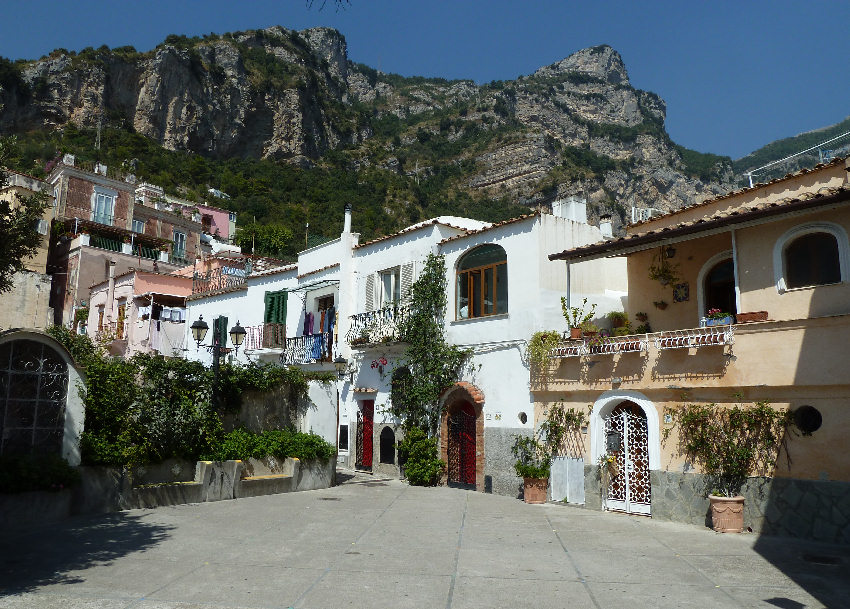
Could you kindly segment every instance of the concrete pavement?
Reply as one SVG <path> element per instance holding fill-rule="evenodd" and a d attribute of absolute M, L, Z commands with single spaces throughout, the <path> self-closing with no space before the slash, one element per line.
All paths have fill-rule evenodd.
<path fill-rule="evenodd" d="M 329 489 L 218 502 L 131 511 L 0 532 L 0 608 L 91 609 L 332 608 L 519 608 L 695 607 L 706 608 L 761 607 L 796 609 L 816 607 L 850 607 L 850 548 L 747 535 L 721 535 L 702 528 L 558 505 L 528 506 L 515 499 L 446 488 L 420 489 L 395 481 L 345 476 L 346 484 Z"/>

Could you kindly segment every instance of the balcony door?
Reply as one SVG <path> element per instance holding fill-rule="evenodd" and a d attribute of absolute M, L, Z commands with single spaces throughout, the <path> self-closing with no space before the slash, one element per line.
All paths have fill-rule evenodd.
<path fill-rule="evenodd" d="M 727 258 L 714 265 L 705 275 L 703 284 L 704 304 L 703 316 L 712 308 L 735 315 L 737 313 L 736 300 L 734 264 L 732 258 Z"/>

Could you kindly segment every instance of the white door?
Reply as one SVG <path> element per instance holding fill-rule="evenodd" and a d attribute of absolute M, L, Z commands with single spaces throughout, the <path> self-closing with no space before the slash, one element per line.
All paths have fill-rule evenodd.
<path fill-rule="evenodd" d="M 648 424 L 646 416 L 640 407 L 631 402 L 623 402 L 617 406 L 605 420 L 605 437 L 608 454 L 614 455 L 615 460 L 603 475 L 609 481 L 606 488 L 605 509 L 632 513 L 649 515 L 651 506 L 651 489 L 649 467 L 648 434 Z"/>

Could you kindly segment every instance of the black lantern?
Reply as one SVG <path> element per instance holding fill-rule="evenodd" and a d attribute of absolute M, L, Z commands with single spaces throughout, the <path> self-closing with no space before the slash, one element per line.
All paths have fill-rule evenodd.
<path fill-rule="evenodd" d="M 333 360 L 333 362 L 338 375 L 339 380 L 342 380 L 344 378 L 348 363 L 344 357 L 340 356 Z"/>
<path fill-rule="evenodd" d="M 246 331 L 240 324 L 238 320 L 237 324 L 231 329 L 229 333 L 231 341 L 235 348 L 237 353 L 239 348 L 242 344 L 246 335 Z"/>

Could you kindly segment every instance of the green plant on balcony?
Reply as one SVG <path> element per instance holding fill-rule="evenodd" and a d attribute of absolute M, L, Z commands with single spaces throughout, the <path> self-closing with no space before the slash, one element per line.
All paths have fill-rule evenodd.
<path fill-rule="evenodd" d="M 527 350 L 529 364 L 539 372 L 541 376 L 545 377 L 547 372 L 550 351 L 559 345 L 561 338 L 560 334 L 556 331 L 539 331 L 534 333 L 528 343 Z"/>
<path fill-rule="evenodd" d="M 657 281 L 663 286 L 674 284 L 679 281 L 679 265 L 670 263 L 664 252 L 658 252 L 653 258 L 648 268 L 648 275 L 651 280 Z"/>
<path fill-rule="evenodd" d="M 613 328 L 618 328 L 626 326 L 629 324 L 629 318 L 627 313 L 620 311 L 611 311 L 606 314 L 606 316 L 611 323 Z"/>
<path fill-rule="evenodd" d="M 588 310 L 587 303 L 587 298 L 584 298 L 581 305 L 577 307 L 570 307 L 568 306 L 566 297 L 561 297 L 562 314 L 567 323 L 570 328 L 581 328 L 586 323 L 593 319 L 597 304 L 593 303 Z"/>

